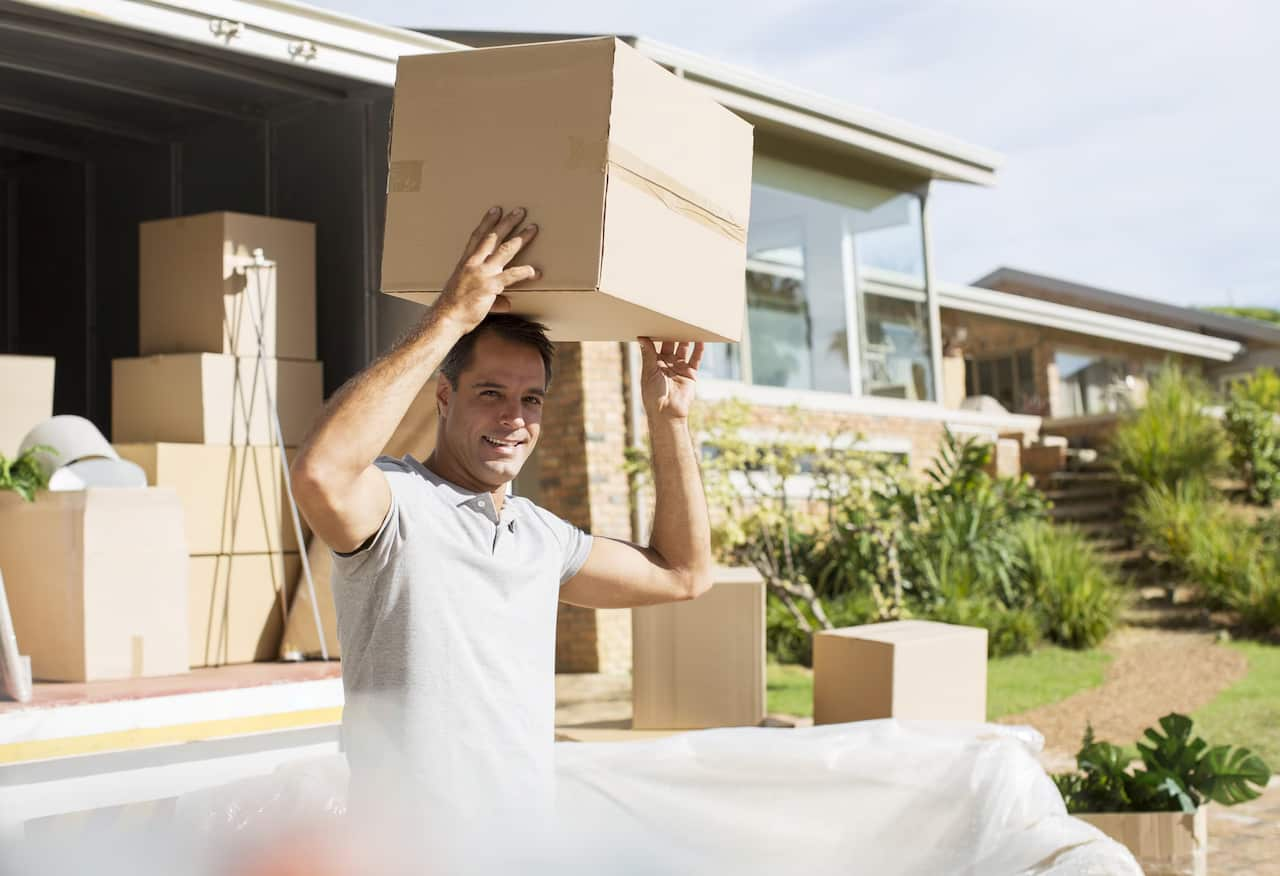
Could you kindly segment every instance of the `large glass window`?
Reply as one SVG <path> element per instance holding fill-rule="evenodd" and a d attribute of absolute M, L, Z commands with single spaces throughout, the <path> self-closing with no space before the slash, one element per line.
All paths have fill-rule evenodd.
<path fill-rule="evenodd" d="M 713 377 L 745 380 L 758 385 L 927 400 L 935 398 L 929 315 L 925 290 L 924 254 L 919 198 L 842 179 L 815 184 L 813 176 L 800 173 L 783 186 L 753 185 L 745 283 L 747 304 L 746 336 L 742 345 L 708 345 L 702 368 Z"/>
<path fill-rule="evenodd" d="M 1057 351 L 1054 358 L 1058 382 L 1058 397 L 1053 416 L 1058 417 L 1082 416 L 1113 413 L 1130 410 L 1136 406 L 1140 389 L 1145 383 L 1124 360 L 1094 354 Z"/>
<path fill-rule="evenodd" d="M 929 307 L 925 291 L 924 257 L 920 200 L 913 194 L 901 194 L 874 208 L 854 214 L 854 252 L 858 277 L 861 335 L 861 381 L 863 394 L 917 400 L 935 399 Z"/>

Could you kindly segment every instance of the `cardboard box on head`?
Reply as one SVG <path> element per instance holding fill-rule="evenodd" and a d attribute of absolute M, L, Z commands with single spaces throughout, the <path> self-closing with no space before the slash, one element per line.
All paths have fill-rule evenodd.
<path fill-rule="evenodd" d="M 399 60 L 392 129 L 382 276 L 383 291 L 428 304 L 439 296 L 476 224 L 490 206 L 525 207 L 540 235 L 513 263 L 538 266 L 543 275 L 510 291 L 513 312 L 547 323 L 553 340 L 632 340 L 640 334 L 661 339 L 739 341 L 745 312 L 745 247 L 752 169 L 752 126 L 614 37 L 403 57 Z"/>

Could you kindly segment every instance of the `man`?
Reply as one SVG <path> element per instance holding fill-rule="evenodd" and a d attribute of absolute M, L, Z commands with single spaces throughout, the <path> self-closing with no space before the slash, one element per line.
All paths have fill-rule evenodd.
<path fill-rule="evenodd" d="M 544 401 L 551 381 L 552 347 L 540 326 L 509 314 L 504 289 L 539 275 L 532 266 L 510 264 L 538 232 L 533 224 L 516 231 L 525 211 L 492 209 L 476 228 L 446 289 L 412 332 L 335 395 L 292 466 L 294 496 L 315 533 L 334 551 L 333 587 L 338 615 L 346 698 L 343 738 L 352 772 L 353 805 L 377 804 L 382 794 L 407 791 L 440 814 L 466 817 L 477 813 L 546 811 L 553 795 L 554 645 L 557 601 L 598 608 L 619 608 L 695 598 L 709 587 L 711 563 L 708 514 L 688 425 L 702 345 L 643 342 L 642 392 L 653 452 L 657 510 L 649 547 L 589 535 L 507 490 L 538 441 Z M 428 460 L 375 458 L 437 366 L 438 441 Z"/>

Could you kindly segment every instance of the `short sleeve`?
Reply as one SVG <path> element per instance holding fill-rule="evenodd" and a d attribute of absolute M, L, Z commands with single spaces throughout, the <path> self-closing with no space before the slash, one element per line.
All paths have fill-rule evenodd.
<path fill-rule="evenodd" d="M 593 537 L 574 525 L 543 508 L 530 504 L 534 511 L 543 524 L 550 530 L 560 550 L 561 555 L 560 584 L 562 585 L 578 573 L 586 561 L 591 549 Z"/>
<path fill-rule="evenodd" d="M 367 577 L 375 574 L 387 567 L 403 547 L 407 530 L 405 514 L 404 491 L 411 488 L 415 478 L 401 460 L 381 456 L 374 464 L 385 473 L 390 491 L 390 503 L 386 514 L 379 528 L 369 540 L 354 551 L 346 553 L 331 550 L 334 571 L 348 578 Z"/>

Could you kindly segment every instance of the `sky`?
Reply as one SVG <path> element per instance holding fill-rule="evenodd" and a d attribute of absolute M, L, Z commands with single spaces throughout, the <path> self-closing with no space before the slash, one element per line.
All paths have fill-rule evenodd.
<path fill-rule="evenodd" d="M 1280 4 L 1269 0 L 1078 0 L 1068 3 L 1033 0 L 726 0 L 607 3 L 602 0 L 558 0 L 433 3 L 402 0 L 308 0 L 316 5 L 387 24 L 424 28 L 632 34 L 657 40 L 998 152 L 1004 157 L 994 188 L 948 183 L 935 185 L 931 208 L 935 274 L 943 280 L 968 283 L 1003 265 L 1182 305 L 1280 306 Z"/>

